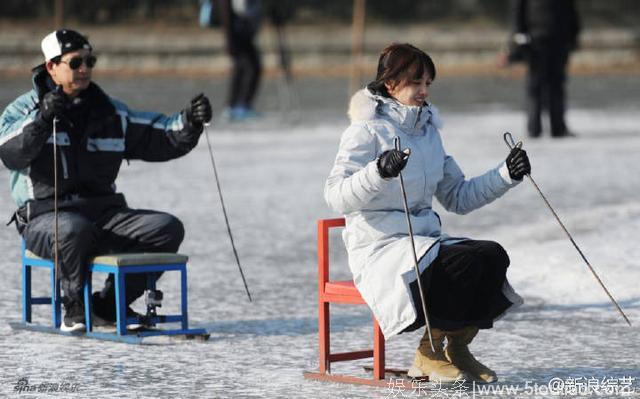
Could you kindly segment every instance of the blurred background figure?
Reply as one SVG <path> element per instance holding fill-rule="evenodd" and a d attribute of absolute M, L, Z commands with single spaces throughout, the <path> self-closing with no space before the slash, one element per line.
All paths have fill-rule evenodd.
<path fill-rule="evenodd" d="M 566 71 L 570 53 L 578 47 L 578 36 L 580 29 L 580 22 L 573 0 L 513 0 L 513 30 L 511 50 L 509 57 L 510 62 L 525 61 L 528 65 L 526 88 L 527 130 L 530 137 L 539 137 L 542 133 L 542 120 L 541 115 L 544 108 L 549 112 L 551 136 L 556 137 L 576 136 L 567 127 L 565 120 L 566 98 L 565 84 L 567 75 Z"/>
<path fill-rule="evenodd" d="M 253 103 L 260 83 L 262 72 L 262 66 L 260 52 L 254 41 L 260 27 L 262 12 L 261 2 L 257 0 L 205 0 L 201 2 L 200 19 L 200 25 L 214 27 L 219 26 L 223 28 L 226 44 L 226 50 L 232 61 L 232 73 L 228 93 L 227 106 L 223 114 L 223 118 L 233 121 L 240 121 L 257 117 L 258 113 L 253 109 Z"/>

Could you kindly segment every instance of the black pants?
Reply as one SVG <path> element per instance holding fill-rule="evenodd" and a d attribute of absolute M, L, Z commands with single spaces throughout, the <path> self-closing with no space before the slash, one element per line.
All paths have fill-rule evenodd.
<path fill-rule="evenodd" d="M 254 43 L 255 33 L 251 28 L 246 28 L 234 27 L 235 30 L 229 46 L 229 53 L 232 58 L 233 70 L 229 94 L 228 103 L 229 107 L 233 107 L 242 106 L 251 108 L 259 86 L 262 70 L 260 55 L 258 49 Z"/>
<path fill-rule="evenodd" d="M 474 326 L 485 329 L 493 327 L 493 319 L 503 313 L 512 303 L 502 293 L 502 287 L 505 282 L 509 259 L 504 249 L 496 242 L 469 240 L 450 245 L 441 245 L 438 256 L 421 276 L 421 283 L 426 293 L 427 310 L 431 327 L 449 331 L 457 330 L 467 326 Z M 425 325 L 420 296 L 417 282 L 413 282 L 410 287 L 418 317 L 415 322 L 404 331 L 412 331 Z"/>
<path fill-rule="evenodd" d="M 184 229 L 182 223 L 175 217 L 167 213 L 145 210 L 136 210 L 124 207 L 110 210 L 96 220 L 92 220 L 82 213 L 62 210 L 58 214 L 58 235 L 61 289 L 63 289 L 65 308 L 73 302 L 83 302 L 83 286 L 89 259 L 97 254 L 136 252 L 177 252 L 184 237 Z M 28 250 L 43 258 L 53 258 L 54 239 L 53 234 L 54 212 L 46 212 L 30 220 L 21 232 Z M 127 275 L 126 301 L 127 305 L 143 294 L 146 286 L 145 275 Z M 111 274 L 106 281 L 102 296 L 110 299 L 115 297 L 113 278 Z"/>
<path fill-rule="evenodd" d="M 548 110 L 552 136 L 561 136 L 565 134 L 567 129 L 565 119 L 566 96 L 565 92 L 566 70 L 569 54 L 569 44 L 558 40 L 540 40 L 532 43 L 528 57 L 529 66 L 526 87 L 527 98 L 526 102 L 528 119 L 527 124 L 528 134 L 533 137 L 538 137 L 542 131 L 541 115 L 543 110 Z"/>

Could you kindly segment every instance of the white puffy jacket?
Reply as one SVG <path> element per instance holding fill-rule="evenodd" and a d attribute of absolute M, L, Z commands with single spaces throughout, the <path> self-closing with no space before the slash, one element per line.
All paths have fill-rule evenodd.
<path fill-rule="evenodd" d="M 399 179 L 382 179 L 377 170 L 377 159 L 384 150 L 394 149 L 394 138 L 399 137 L 403 148 L 411 148 L 411 154 L 403 173 L 419 265 L 421 272 L 436 258 L 440 246 L 457 241 L 441 232 L 440 217 L 431 209 L 434 195 L 445 209 L 462 215 L 489 203 L 517 184 L 510 179 L 505 162 L 480 176 L 467 180 L 454 159 L 445 153 L 438 129 L 442 126 L 436 108 L 429 104 L 422 106 L 405 106 L 392 99 L 374 94 L 365 88 L 354 95 L 350 102 L 349 113 L 351 124 L 343 133 L 334 165 L 325 185 L 324 198 L 333 211 L 346 215 L 346 226 L 343 235 L 355 284 L 377 319 L 386 338 L 396 335 L 414 322 L 416 314 L 408 284 L 416 280 Z M 503 289 L 508 299 L 516 305 L 523 301 L 505 281 Z"/>

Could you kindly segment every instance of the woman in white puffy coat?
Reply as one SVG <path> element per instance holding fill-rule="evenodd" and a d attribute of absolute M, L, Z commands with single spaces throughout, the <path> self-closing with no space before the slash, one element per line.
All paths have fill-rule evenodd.
<path fill-rule="evenodd" d="M 435 352 L 431 348 L 427 334 L 422 338 L 409 374 L 414 377 L 427 375 L 433 380 L 449 381 L 459 379 L 493 382 L 497 380 L 496 374 L 473 357 L 467 347 L 479 329 L 491 328 L 495 319 L 522 300 L 508 284 L 505 273 L 510 259 L 498 243 L 450 237 L 442 232 L 440 218 L 432 208 L 433 196 L 449 211 L 464 214 L 492 202 L 518 183 L 531 169 L 524 150 L 514 148 L 505 162 L 477 177 L 466 179 L 454 159 L 445 152 L 438 129 L 441 125 L 437 109 L 426 101 L 429 87 L 436 74 L 435 67 L 428 54 L 408 44 L 393 44 L 384 49 L 380 56 L 376 80 L 353 96 L 349 110 L 351 124 L 343 134 L 335 162 L 325 186 L 325 199 L 333 210 L 346 216 L 346 226 L 343 235 L 355 284 L 377 319 L 386 338 L 425 326 L 416 277 L 398 176 L 401 170 L 405 183 L 422 283 L 425 293 Z M 395 137 L 400 138 L 404 151 L 394 150 Z M 448 345 L 443 348 L 445 337 Z"/>

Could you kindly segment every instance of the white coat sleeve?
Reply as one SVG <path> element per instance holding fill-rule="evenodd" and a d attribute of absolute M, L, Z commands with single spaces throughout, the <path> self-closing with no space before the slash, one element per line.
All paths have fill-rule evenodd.
<path fill-rule="evenodd" d="M 334 165 L 325 184 L 324 191 L 325 200 L 331 209 L 340 214 L 346 214 L 356 211 L 367 209 L 367 206 L 378 193 L 392 183 L 392 179 L 383 179 L 379 174 L 377 168 L 377 160 L 378 152 L 377 143 L 374 137 L 363 123 L 354 123 L 343 133 Z"/>
<path fill-rule="evenodd" d="M 464 175 L 457 163 L 451 156 L 446 155 L 444 162 L 444 175 L 442 180 L 438 184 L 435 195 L 439 202 L 449 211 L 459 214 L 465 214 L 492 202 L 518 183 L 510 179 L 506 166 L 504 162 L 500 165 L 482 175 L 466 180 Z"/>

